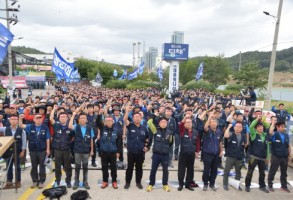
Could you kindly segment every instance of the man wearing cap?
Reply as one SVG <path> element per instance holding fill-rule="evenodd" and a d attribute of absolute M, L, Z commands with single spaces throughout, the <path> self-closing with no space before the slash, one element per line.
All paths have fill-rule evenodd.
<path fill-rule="evenodd" d="M 19 119 L 18 115 L 11 115 L 9 119 L 10 123 L 10 126 L 0 128 L 0 137 L 2 132 L 3 134 L 4 132 L 4 136 L 14 136 L 16 142 L 17 150 L 17 157 L 16 155 L 17 161 L 17 166 L 15 166 L 17 169 L 17 177 L 15 177 L 16 181 L 16 186 L 17 188 L 21 187 L 21 175 L 20 162 L 20 158 L 23 158 L 25 154 L 26 146 L 26 134 L 24 130 L 22 128 L 18 127 L 18 123 Z M 13 150 L 13 146 L 12 146 L 3 154 L 2 158 L 6 158 L 6 165 L 9 166 L 7 174 L 7 182 L 4 188 L 4 189 L 8 189 L 12 187 L 13 187 L 13 182 L 12 184 L 13 176 L 13 167 L 14 159 L 12 156 L 14 151 Z M 8 164 L 11 163 L 10 165 Z"/>
<path fill-rule="evenodd" d="M 268 182 L 269 190 L 274 193 L 273 182 L 274 178 L 277 171 L 280 166 L 280 172 L 281 190 L 282 190 L 289 193 L 290 191 L 287 186 L 287 172 L 288 160 L 291 159 L 292 161 L 291 154 L 291 150 L 289 136 L 285 131 L 286 127 L 285 122 L 283 121 L 279 121 L 276 123 L 272 123 L 270 130 L 271 153 L 271 163 L 268 176 Z M 278 130 L 274 131 L 275 127 Z"/>
<path fill-rule="evenodd" d="M 23 114 L 24 112 L 24 107 L 25 103 L 24 100 L 20 99 L 18 102 L 18 109 L 17 110 L 19 114 Z"/>
<path fill-rule="evenodd" d="M 71 184 L 72 170 L 70 161 L 71 151 L 71 146 L 74 134 L 72 130 L 69 129 L 68 124 L 68 117 L 67 113 L 63 112 L 58 115 L 59 123 L 57 123 L 54 119 L 54 114 L 57 107 L 57 105 L 55 105 L 50 115 L 50 121 L 53 126 L 54 130 L 54 132 L 52 140 L 52 148 L 54 149 L 55 163 L 55 176 L 56 180 L 55 181 L 58 187 L 59 185 L 60 187 L 61 175 L 62 175 L 61 170 L 61 165 L 63 165 L 63 168 L 66 174 L 66 178 L 65 181 L 68 188 L 71 188 Z"/>
<path fill-rule="evenodd" d="M 117 177 L 116 156 L 118 159 L 119 155 L 119 152 L 118 152 L 121 147 L 122 143 L 122 129 L 119 129 L 114 126 L 114 120 L 113 116 L 109 115 L 108 114 L 105 118 L 105 126 L 103 123 L 102 117 L 102 113 L 100 113 L 97 118 L 97 123 L 98 127 L 100 130 L 100 146 L 101 158 L 103 177 L 103 182 L 101 188 L 103 189 L 107 187 L 108 185 L 109 172 L 108 171 L 109 163 L 110 165 L 112 181 L 112 186 L 115 190 L 116 189 L 118 188 L 117 181 Z"/>
<path fill-rule="evenodd" d="M 27 134 L 28 141 L 30 154 L 30 158 L 32 163 L 31 176 L 33 183 L 34 184 L 30 187 L 32 188 L 39 187 L 37 188 L 42 189 L 44 187 L 44 183 L 46 179 L 46 174 L 45 165 L 44 163 L 45 157 L 50 155 L 50 135 L 48 126 L 42 124 L 42 120 L 43 116 L 39 113 L 35 113 L 33 121 L 34 121 L 34 124 L 23 124 L 23 120 L 24 116 L 23 114 L 19 116 L 19 126 L 25 130 Z M 38 170 L 38 166 L 39 168 L 39 173 Z"/>
<path fill-rule="evenodd" d="M 126 137 L 126 126 L 125 128 L 123 118 L 120 114 L 120 108 L 118 106 L 114 106 L 113 109 L 114 126 L 121 134 L 122 132 L 122 136 Z M 123 145 L 120 145 L 118 150 L 119 156 L 119 161 L 123 162 L 124 161 L 123 152 Z M 125 139 L 124 137 L 123 139 Z"/>
<path fill-rule="evenodd" d="M 162 116 L 159 120 L 159 125 L 158 129 L 153 123 L 153 119 L 148 120 L 148 125 L 153 133 L 152 137 L 149 138 L 149 142 L 147 146 L 148 150 L 150 148 L 152 144 L 152 140 L 154 140 L 153 152 L 152 159 L 152 163 L 150 175 L 150 181 L 148 186 L 147 191 L 148 192 L 152 191 L 155 184 L 157 170 L 160 164 L 162 165 L 163 173 L 163 177 L 162 181 L 163 185 L 163 189 L 168 192 L 170 192 L 170 188 L 168 184 L 168 176 L 169 154 L 169 150 L 173 143 L 173 135 L 172 131 L 168 128 L 168 118 Z"/>
<path fill-rule="evenodd" d="M 136 173 L 136 185 L 139 189 L 143 189 L 141 182 L 142 177 L 143 173 L 142 167 L 145 157 L 145 152 L 148 151 L 148 147 L 147 149 L 149 134 L 147 128 L 143 125 L 141 125 L 142 116 L 138 113 L 133 112 L 133 122 L 128 121 L 128 117 L 130 110 L 129 104 L 125 109 L 124 122 L 126 126 L 128 131 L 127 134 L 127 148 L 128 152 L 127 154 L 128 166 L 126 172 L 126 183 L 124 187 L 126 189 L 130 188 L 130 184 L 132 177 L 134 165 L 135 165 Z"/>
<path fill-rule="evenodd" d="M 268 159 L 269 155 L 268 153 L 269 147 L 267 141 L 267 137 L 265 132 L 264 131 L 264 126 L 261 120 L 262 120 L 262 116 L 258 114 L 258 117 L 251 123 L 250 128 L 250 141 L 249 162 L 247 174 L 245 180 L 245 191 L 250 193 L 250 189 L 251 181 L 255 167 L 258 166 L 259 172 L 259 189 L 265 193 L 269 193 L 270 192 L 266 189 L 265 178 L 265 173 L 266 163 Z"/>

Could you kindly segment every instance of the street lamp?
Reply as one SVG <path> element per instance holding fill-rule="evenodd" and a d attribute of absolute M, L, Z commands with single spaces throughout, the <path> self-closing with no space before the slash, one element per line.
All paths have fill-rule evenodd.
<path fill-rule="evenodd" d="M 266 105 L 267 110 L 270 110 L 271 106 L 271 101 L 272 89 L 274 73 L 275 68 L 276 52 L 278 39 L 279 27 L 281 18 L 281 14 L 282 8 L 283 0 L 279 0 L 278 14 L 277 16 L 269 15 L 271 14 L 265 11 L 263 13 L 269 16 L 271 16 L 275 19 L 276 19 L 275 31 L 274 36 L 272 52 L 271 57 L 269 73 L 268 85 L 267 89 L 268 93 L 267 106 Z"/>

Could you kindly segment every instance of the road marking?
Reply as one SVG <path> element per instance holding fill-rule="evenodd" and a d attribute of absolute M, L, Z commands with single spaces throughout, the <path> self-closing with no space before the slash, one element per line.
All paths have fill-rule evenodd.
<path fill-rule="evenodd" d="M 33 188 L 33 189 L 29 187 L 23 194 L 19 199 L 20 200 L 25 200 L 29 198 L 29 196 L 38 188 Z"/>
<path fill-rule="evenodd" d="M 55 181 L 55 175 L 49 182 L 48 186 L 47 184 L 46 187 L 43 189 L 46 189 L 51 188 L 53 184 Z M 46 198 L 42 193 L 38 196 L 37 200 L 44 200 L 42 199 Z"/>

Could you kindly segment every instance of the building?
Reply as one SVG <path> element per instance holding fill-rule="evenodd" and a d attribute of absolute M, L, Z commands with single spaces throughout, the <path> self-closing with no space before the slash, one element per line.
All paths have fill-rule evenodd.
<path fill-rule="evenodd" d="M 149 49 L 150 50 L 146 51 L 144 58 L 145 56 L 145 65 L 146 69 L 151 71 L 154 70 L 155 70 L 157 58 L 158 56 L 158 48 L 154 47 L 149 47 Z"/>
<path fill-rule="evenodd" d="M 173 35 L 171 37 L 171 43 L 182 44 L 184 44 L 184 32 L 182 31 L 174 31 Z"/>

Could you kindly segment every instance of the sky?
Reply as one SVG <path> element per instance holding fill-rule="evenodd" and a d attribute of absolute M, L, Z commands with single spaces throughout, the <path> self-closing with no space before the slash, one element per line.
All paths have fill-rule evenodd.
<path fill-rule="evenodd" d="M 11 27 L 11 32 L 18 38 L 23 37 L 23 39 L 13 41 L 12 46 L 25 46 L 33 48 L 49 53 L 53 53 L 55 47 L 60 50 L 66 50 L 74 55 L 95 60 L 104 60 L 111 63 L 132 65 L 133 43 L 141 42 L 145 44 L 145 50 L 152 46 L 161 49 L 163 43 L 171 43 L 171 36 L 174 31 L 184 31 L 184 43 L 189 44 L 189 57 L 204 56 L 216 56 L 222 53 L 227 57 L 243 52 L 256 50 L 261 51 L 271 51 L 276 21 L 273 17 L 265 15 L 262 11 L 267 11 L 272 15 L 277 16 L 279 0 L 122 0 L 34 0 L 19 0 L 20 11 L 17 15 L 20 22 Z M 293 0 L 284 0 L 283 5 L 277 50 L 293 47 L 293 35 L 291 30 L 293 15 Z M 0 0 L 0 9 L 5 7 L 5 0 Z M 5 17 L 3 10 L 0 17 Z M 0 20 L 0 22 L 6 24 L 4 20 Z"/>

